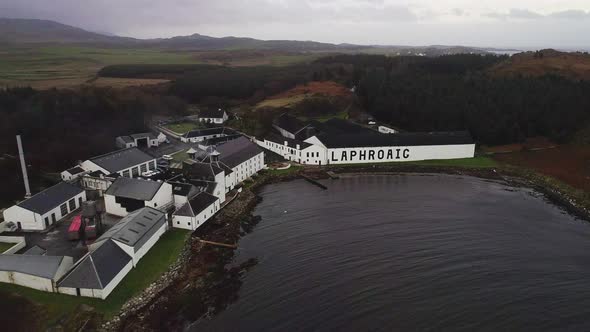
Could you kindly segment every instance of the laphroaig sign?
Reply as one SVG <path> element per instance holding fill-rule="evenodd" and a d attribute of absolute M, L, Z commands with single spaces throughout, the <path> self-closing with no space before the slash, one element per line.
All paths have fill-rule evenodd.
<path fill-rule="evenodd" d="M 393 147 L 391 148 L 378 148 L 374 149 L 370 148 L 353 148 L 330 150 L 328 155 L 329 163 L 345 163 L 368 162 L 383 162 L 410 159 L 411 153 L 409 148 L 399 148 Z"/>

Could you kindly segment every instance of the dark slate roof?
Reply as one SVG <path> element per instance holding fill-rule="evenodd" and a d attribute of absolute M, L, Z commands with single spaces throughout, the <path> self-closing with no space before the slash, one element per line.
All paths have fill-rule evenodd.
<path fill-rule="evenodd" d="M 196 162 L 192 162 L 183 164 L 183 172 L 186 178 L 193 180 L 207 180 L 214 181 L 217 174 L 223 172 L 223 170 L 214 164 L 210 163 Z"/>
<path fill-rule="evenodd" d="M 123 141 L 125 143 L 134 143 L 134 139 L 130 136 L 120 136 L 116 138 L 119 139 Z"/>
<path fill-rule="evenodd" d="M 93 251 L 84 256 L 76 266 L 59 282 L 58 287 L 80 288 L 89 289 L 104 289 L 115 277 L 132 259 L 132 258 L 116 244 L 110 240 L 105 242 Z"/>
<path fill-rule="evenodd" d="M 216 135 L 236 135 L 237 133 L 233 130 L 229 128 L 223 127 L 218 127 L 216 128 L 211 128 L 195 130 L 192 130 L 188 132 L 183 135 L 185 138 L 189 138 L 205 136 Z"/>
<path fill-rule="evenodd" d="M 310 146 L 311 146 L 311 144 L 298 140 L 292 139 L 285 137 L 272 133 L 265 137 L 266 140 L 276 143 L 280 145 L 284 145 L 285 142 L 287 142 L 287 146 L 295 149 L 299 144 L 300 148 L 300 149 L 304 149 Z"/>
<path fill-rule="evenodd" d="M 273 124 L 293 134 L 297 133 L 306 127 L 308 125 L 294 117 L 286 113 L 284 113 L 273 121 Z"/>
<path fill-rule="evenodd" d="M 311 125 L 315 128 L 319 130 L 322 134 L 331 135 L 359 134 L 367 134 L 376 133 L 376 131 L 362 126 L 346 120 L 335 118 L 334 118 L 322 123 L 321 122 L 313 121 Z"/>
<path fill-rule="evenodd" d="M 468 132 L 440 132 L 408 133 L 386 134 L 375 133 L 365 134 L 329 135 L 321 135 L 317 138 L 328 148 L 366 147 L 409 146 L 442 145 L 474 144 L 474 141 Z"/>
<path fill-rule="evenodd" d="M 220 109 L 204 109 L 206 110 L 201 110 L 199 113 L 199 118 L 223 118 L 225 111 L 224 111 Z"/>
<path fill-rule="evenodd" d="M 217 146 L 217 150 L 220 154 L 220 162 L 226 165 L 231 168 L 235 167 L 249 159 L 263 152 L 259 146 L 255 144 L 245 137 L 240 138 L 224 143 Z"/>
<path fill-rule="evenodd" d="M 137 148 L 133 147 L 114 151 L 103 155 L 91 158 L 90 161 L 112 173 L 118 172 L 125 169 L 145 163 L 154 159 L 155 158 Z"/>
<path fill-rule="evenodd" d="M 47 250 L 37 245 L 34 245 L 23 253 L 23 255 L 44 255 L 47 251 Z"/>
<path fill-rule="evenodd" d="M 53 279 L 55 277 L 60 265 L 65 257 L 63 256 L 22 255 L 8 254 L 0 254 L 0 271 L 7 271 L 18 272 L 49 279 Z"/>
<path fill-rule="evenodd" d="M 136 251 L 143 246 L 160 227 L 166 223 L 165 213 L 150 207 L 144 207 L 129 214 L 98 238 L 96 242 L 104 241 L 110 239 L 114 240 L 129 246 L 134 247 Z"/>
<path fill-rule="evenodd" d="M 84 171 L 85 170 L 78 166 L 76 166 L 67 170 L 67 172 L 73 175 L 75 175 L 84 172 Z"/>
<path fill-rule="evenodd" d="M 234 135 L 230 135 L 219 137 L 212 138 L 205 141 L 203 144 L 206 145 L 210 146 L 211 145 L 215 145 L 242 137 L 242 135 L 240 134 L 236 134 Z"/>
<path fill-rule="evenodd" d="M 61 182 L 56 185 L 49 188 L 37 194 L 26 200 L 19 203 L 18 206 L 31 211 L 42 215 L 43 214 L 53 209 L 79 194 L 85 190 L 75 185 L 65 182 Z"/>
<path fill-rule="evenodd" d="M 174 195 L 183 196 L 190 196 L 195 193 L 196 193 L 196 189 L 192 184 L 188 183 L 172 182 L 168 182 L 172 187 L 173 193 Z"/>
<path fill-rule="evenodd" d="M 151 132 L 145 132 L 147 133 L 142 133 L 134 134 L 130 135 L 131 138 L 135 140 L 135 139 L 148 138 L 154 139 L 158 136 Z"/>
<path fill-rule="evenodd" d="M 193 217 L 197 215 L 210 206 L 215 203 L 218 199 L 217 197 L 205 192 L 201 192 L 193 198 L 191 199 L 173 214 L 177 215 Z"/>
<path fill-rule="evenodd" d="M 145 201 L 150 201 L 160 189 L 164 182 L 146 180 L 137 178 L 118 177 L 113 183 L 106 192 L 106 194 L 121 197 Z"/>

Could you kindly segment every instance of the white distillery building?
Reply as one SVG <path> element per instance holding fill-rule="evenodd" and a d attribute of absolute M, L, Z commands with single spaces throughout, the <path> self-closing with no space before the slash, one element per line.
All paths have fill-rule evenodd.
<path fill-rule="evenodd" d="M 172 222 L 173 227 L 185 229 L 194 231 L 195 230 L 202 225 L 216 213 L 220 210 L 220 202 L 219 198 L 205 192 L 201 192 L 186 203 L 179 209 L 173 213 Z"/>
<path fill-rule="evenodd" d="M 150 207 L 162 210 L 169 208 L 173 203 L 173 199 L 172 186 L 166 182 L 126 178 L 122 177 L 115 180 L 106 192 L 104 196 L 105 204 L 105 211 L 110 214 L 123 217 L 134 211 L 144 207 Z"/>
<path fill-rule="evenodd" d="M 254 175 L 265 167 L 264 160 L 264 151 L 256 144 L 244 137 L 239 137 L 237 139 L 220 144 L 216 146 L 216 151 L 219 155 L 217 156 L 219 163 L 224 165 L 231 169 L 235 176 L 236 184 L 240 183 Z"/>
<path fill-rule="evenodd" d="M 72 267 L 73 263 L 72 257 L 66 256 L 53 256 L 18 254 L 0 254 L 0 282 L 9 283 L 48 292 L 57 292 L 57 281 Z"/>
<path fill-rule="evenodd" d="M 286 113 L 284 113 L 274 120 L 272 126 L 284 137 L 292 139 L 303 139 L 308 137 L 314 132 L 315 128 L 309 124 L 305 123 L 298 119 Z"/>
<path fill-rule="evenodd" d="M 256 142 L 262 147 L 278 154 L 287 160 L 308 165 L 322 165 L 322 163 L 325 159 L 325 148 L 320 145 L 315 145 L 307 142 L 279 136 L 279 135 L 272 134 L 260 141 Z"/>
<path fill-rule="evenodd" d="M 157 147 L 162 143 L 166 142 L 167 137 L 162 133 L 157 134 L 151 133 L 144 133 L 134 134 L 126 136 L 120 136 L 115 139 L 115 143 L 117 147 L 121 149 L 135 147 L 146 148 Z"/>
<path fill-rule="evenodd" d="M 116 173 L 123 177 L 136 178 L 148 171 L 155 170 L 157 166 L 156 159 L 150 155 L 134 147 L 115 151 L 86 160 L 79 166 L 83 169 L 88 172 L 100 171 L 108 175 Z"/>
<path fill-rule="evenodd" d="M 72 181 L 77 179 L 86 173 L 85 172 L 81 167 L 77 166 L 76 166 L 62 172 L 61 173 L 61 177 L 63 181 Z"/>
<path fill-rule="evenodd" d="M 3 213 L 5 222 L 14 222 L 19 229 L 26 231 L 41 231 L 45 230 L 62 219 L 67 215 L 80 207 L 83 201 L 86 201 L 86 194 L 84 190 L 76 185 L 65 182 L 61 182 L 56 185 L 45 190 L 7 209 Z"/>
<path fill-rule="evenodd" d="M 187 160 L 183 165 L 183 176 L 193 184 L 198 186 L 202 189 L 199 191 L 205 191 L 217 197 L 221 203 L 225 202 L 227 192 L 231 191 L 233 188 L 232 184 L 235 185 L 235 175 L 231 169 L 224 165 L 218 162 L 212 162 L 208 163 L 202 162 L 197 162 L 193 160 Z"/>
<path fill-rule="evenodd" d="M 227 112 L 221 109 L 206 109 L 208 110 L 203 110 L 199 112 L 199 116 L 198 118 L 200 122 L 216 124 L 222 124 L 228 120 L 228 116 Z"/>
<path fill-rule="evenodd" d="M 167 231 L 168 225 L 165 213 L 152 208 L 146 207 L 130 214 L 106 232 L 89 247 L 89 253 L 80 259 L 75 266 L 58 284 L 60 293 L 105 299 L 149 250 L 154 246 L 163 234 Z"/>
<path fill-rule="evenodd" d="M 167 182 L 172 186 L 173 200 L 175 208 L 177 209 L 181 207 L 200 192 L 199 188 L 189 183 L 173 182 Z"/>
<path fill-rule="evenodd" d="M 217 128 L 211 128 L 195 130 L 192 130 L 186 133 L 180 138 L 182 142 L 189 143 L 198 143 L 210 140 L 224 138 L 224 137 L 233 136 L 237 135 L 237 132 L 229 128 L 223 127 L 219 127 Z"/>

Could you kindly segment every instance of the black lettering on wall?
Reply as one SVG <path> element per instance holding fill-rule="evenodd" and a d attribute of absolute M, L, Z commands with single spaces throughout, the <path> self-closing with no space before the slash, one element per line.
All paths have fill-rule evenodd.
<path fill-rule="evenodd" d="M 399 149 L 396 149 L 397 153 L 396 159 L 400 159 L 400 153 L 401 149 L 397 148 Z"/>
<path fill-rule="evenodd" d="M 369 157 L 369 160 L 375 160 L 375 152 L 374 150 L 370 150 L 368 154 L 369 155 L 368 159 Z"/>
<path fill-rule="evenodd" d="M 334 151 L 332 151 L 331 154 L 331 161 L 339 161 L 335 159 Z"/>
<path fill-rule="evenodd" d="M 350 153 L 350 158 L 351 162 L 357 155 L 357 151 L 356 150 L 352 150 Z"/>
<path fill-rule="evenodd" d="M 342 150 L 341 161 L 347 161 L 348 159 L 346 150 L 344 150 L 343 152 Z"/>
<path fill-rule="evenodd" d="M 384 158 L 385 154 L 386 153 L 382 150 L 379 150 L 377 153 L 378 159 L 381 160 Z"/>
<path fill-rule="evenodd" d="M 359 153 L 359 160 L 364 161 L 366 160 L 367 152 L 366 150 L 361 150 Z"/>
<path fill-rule="evenodd" d="M 404 149 L 403 153 L 403 157 L 406 159 L 408 159 L 410 155 L 409 152 L 410 152 L 409 149 Z"/>
<path fill-rule="evenodd" d="M 391 149 L 389 149 L 387 153 L 387 159 L 389 160 L 393 160 L 393 150 Z"/>

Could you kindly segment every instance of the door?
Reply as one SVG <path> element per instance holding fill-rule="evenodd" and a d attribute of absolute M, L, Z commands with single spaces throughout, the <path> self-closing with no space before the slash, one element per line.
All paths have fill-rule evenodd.
<path fill-rule="evenodd" d="M 77 296 L 81 296 L 80 288 L 76 288 L 76 294 Z"/>
<path fill-rule="evenodd" d="M 79 197 L 78 202 L 79 200 L 79 205 L 81 208 L 82 204 L 82 197 Z"/>
<path fill-rule="evenodd" d="M 19 231 L 22 229 L 22 225 L 21 222 L 17 222 L 17 226 Z"/>
<path fill-rule="evenodd" d="M 56 218 L 55 213 L 52 213 L 51 217 L 52 221 L 52 224 L 56 223 Z"/>
<path fill-rule="evenodd" d="M 46 229 L 49 225 L 49 218 L 47 217 L 44 218 L 45 225 Z"/>

